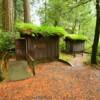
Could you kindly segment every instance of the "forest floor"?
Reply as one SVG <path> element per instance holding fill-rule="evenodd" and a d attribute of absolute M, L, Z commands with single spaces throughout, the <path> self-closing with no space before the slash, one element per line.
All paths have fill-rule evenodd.
<path fill-rule="evenodd" d="M 79 55 L 78 55 L 69 62 L 72 63 L 73 66 L 69 66 L 63 63 L 56 61 L 48 63 L 40 64 L 36 65 L 36 75 L 33 77 L 29 78 L 25 80 L 10 82 L 4 82 L 0 83 L 0 100 L 100 100 L 100 70 L 93 68 L 89 65 L 86 65 L 83 63 L 85 59 L 86 61 L 86 56 L 83 57 Z"/>

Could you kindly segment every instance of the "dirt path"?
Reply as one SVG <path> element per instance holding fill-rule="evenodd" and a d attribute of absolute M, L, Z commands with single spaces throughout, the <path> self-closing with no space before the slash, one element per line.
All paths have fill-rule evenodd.
<path fill-rule="evenodd" d="M 36 76 L 26 80 L 13 82 L 5 82 L 0 84 L 0 100 L 100 100 L 100 71 L 92 68 L 90 66 L 86 66 L 81 62 L 83 62 L 83 58 L 79 56 L 75 58 L 70 62 L 74 65 L 72 67 L 56 61 L 54 62 L 42 64 L 37 65 L 36 68 Z"/>

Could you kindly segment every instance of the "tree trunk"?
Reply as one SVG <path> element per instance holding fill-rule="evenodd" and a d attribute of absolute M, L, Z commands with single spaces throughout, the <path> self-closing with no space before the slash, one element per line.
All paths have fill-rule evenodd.
<path fill-rule="evenodd" d="M 58 26 L 58 21 L 56 19 L 54 22 L 54 26 Z"/>
<path fill-rule="evenodd" d="M 17 0 L 14 0 L 14 21 L 16 21 L 17 17 Z"/>
<path fill-rule="evenodd" d="M 47 1 L 45 0 L 45 24 L 47 24 Z"/>
<path fill-rule="evenodd" d="M 2 17 L 3 21 L 3 30 L 8 32 L 12 32 L 13 30 L 13 16 L 14 18 L 13 13 L 13 0 L 3 0 L 3 19 Z"/>
<path fill-rule="evenodd" d="M 30 13 L 30 2 L 29 1 L 31 0 L 24 0 L 24 22 L 29 23 L 31 22 Z"/>
<path fill-rule="evenodd" d="M 76 29 L 77 21 L 77 20 L 76 18 L 73 26 L 72 29 L 72 34 L 74 34 Z"/>
<path fill-rule="evenodd" d="M 96 26 L 95 31 L 94 42 L 92 48 L 91 62 L 93 64 L 97 64 L 97 59 L 96 58 L 98 45 L 100 32 L 100 0 L 96 0 L 96 14 L 97 12 L 96 17 Z"/>

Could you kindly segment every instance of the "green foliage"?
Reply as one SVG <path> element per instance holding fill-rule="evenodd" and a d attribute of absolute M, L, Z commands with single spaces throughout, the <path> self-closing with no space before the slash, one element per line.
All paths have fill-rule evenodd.
<path fill-rule="evenodd" d="M 66 34 L 66 36 L 64 36 L 68 39 L 75 40 L 87 40 L 87 39 L 84 35 L 80 34 Z"/>
<path fill-rule="evenodd" d="M 87 40 L 85 44 L 85 52 L 92 53 L 92 44 L 94 43 L 89 40 Z M 98 51 L 97 55 L 100 55 L 100 43 L 99 41 L 98 47 Z"/>
<path fill-rule="evenodd" d="M 29 23 L 18 23 L 17 22 L 16 27 L 19 31 L 30 30 L 34 30 L 34 25 Z"/>
<path fill-rule="evenodd" d="M 2 29 L 0 29 L 0 32 L 2 32 Z"/>
<path fill-rule="evenodd" d="M 64 36 L 66 33 L 64 29 L 60 27 L 48 26 L 40 26 L 38 32 L 43 36 Z"/>
<path fill-rule="evenodd" d="M 17 30 L 20 32 L 28 34 L 32 34 L 32 32 L 37 33 L 38 27 L 39 26 L 36 26 L 30 23 L 17 23 L 16 26 Z"/>
<path fill-rule="evenodd" d="M 0 0 L 0 29 L 2 26 L 2 13 L 3 15 L 2 8 L 2 1 L 4 0 Z"/>
<path fill-rule="evenodd" d="M 60 59 L 64 61 L 70 61 L 74 58 L 73 57 L 72 55 L 65 54 L 67 53 L 60 52 L 59 56 L 59 60 Z"/>
<path fill-rule="evenodd" d="M 23 10 L 24 12 L 23 5 L 23 0 L 14 0 L 14 11 L 15 17 L 14 15 L 15 19 L 15 20 L 19 21 L 20 19 L 22 22 L 23 18 L 23 12 L 24 14 Z"/>
<path fill-rule="evenodd" d="M 98 52 L 100 55 L 100 43 L 99 41 L 98 48 Z"/>
<path fill-rule="evenodd" d="M 42 24 L 53 25 L 55 25 L 55 21 L 57 25 L 57 26 L 61 26 L 65 28 L 68 33 L 84 33 L 84 34 L 88 39 L 89 40 L 92 42 L 93 42 L 93 38 L 95 31 L 95 25 L 96 21 L 95 14 L 96 16 L 95 11 L 95 5 L 94 0 L 93 1 L 89 0 L 45 0 L 42 6 L 39 7 L 41 8 L 37 8 L 38 10 L 38 15 L 40 16 L 40 20 Z M 64 43 L 60 43 L 61 48 L 64 48 Z M 91 48 L 89 48 L 89 53 L 91 50 Z M 86 40 L 86 45 L 88 45 L 87 42 Z M 87 47 L 86 49 L 88 49 Z M 83 41 L 83 38 L 82 39 Z"/>
<path fill-rule="evenodd" d="M 61 51 L 65 51 L 66 49 L 66 44 L 63 38 L 61 38 L 60 41 L 59 46 Z"/>
<path fill-rule="evenodd" d="M 85 52 L 91 53 L 92 51 L 92 42 L 90 41 L 86 41 L 85 46 Z"/>
<path fill-rule="evenodd" d="M 42 24 L 54 25 L 57 26 L 55 25 L 59 26 L 58 25 L 60 26 L 60 22 L 62 22 L 62 19 L 66 16 L 62 16 L 65 15 L 66 9 L 67 8 L 66 1 L 64 0 L 44 0 L 43 3 L 42 7 L 41 5 L 40 8 L 38 10 L 38 15 L 42 18 L 40 19 Z"/>
<path fill-rule="evenodd" d="M 97 56 L 97 61 L 100 65 L 100 56 Z"/>
<path fill-rule="evenodd" d="M 10 32 L 0 32 L 0 51 L 5 51 L 13 47 L 13 42 L 14 34 Z"/>
<path fill-rule="evenodd" d="M 37 26 L 32 24 L 26 23 L 18 23 L 16 26 L 17 30 L 22 33 L 27 34 L 34 36 L 36 36 L 41 35 L 45 37 L 54 36 L 63 36 L 67 33 L 66 32 L 63 28 L 59 27 L 49 26 Z"/>

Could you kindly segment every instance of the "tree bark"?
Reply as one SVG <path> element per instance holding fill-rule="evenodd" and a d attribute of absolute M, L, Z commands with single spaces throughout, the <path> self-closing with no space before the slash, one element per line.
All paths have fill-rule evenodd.
<path fill-rule="evenodd" d="M 73 26 L 72 29 L 72 34 L 74 34 L 76 29 L 77 21 L 77 20 L 76 18 Z"/>
<path fill-rule="evenodd" d="M 45 25 L 47 22 L 47 1 L 45 0 Z"/>
<path fill-rule="evenodd" d="M 30 2 L 29 1 L 31 0 L 24 0 L 24 22 L 29 23 L 31 22 L 30 13 Z"/>
<path fill-rule="evenodd" d="M 13 30 L 13 21 L 14 23 L 13 18 L 14 20 L 13 16 L 14 18 L 13 13 L 13 0 L 3 0 L 2 4 L 3 2 L 3 19 L 2 17 L 3 21 L 3 30 L 8 32 L 12 32 Z"/>
<path fill-rule="evenodd" d="M 54 26 L 58 26 L 58 21 L 56 19 L 54 22 Z"/>
<path fill-rule="evenodd" d="M 17 0 L 14 0 L 14 21 L 16 21 L 17 17 Z"/>
<path fill-rule="evenodd" d="M 92 48 L 91 62 L 93 64 L 97 64 L 97 59 L 96 58 L 98 45 L 100 32 L 100 0 L 96 0 L 96 24 L 95 33 L 94 40 Z"/>

